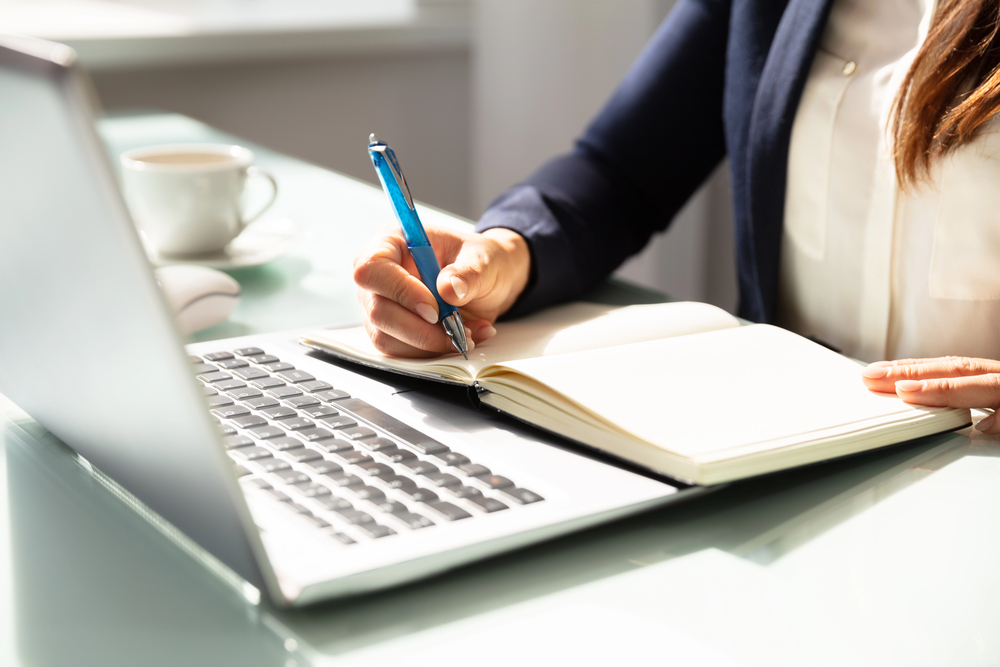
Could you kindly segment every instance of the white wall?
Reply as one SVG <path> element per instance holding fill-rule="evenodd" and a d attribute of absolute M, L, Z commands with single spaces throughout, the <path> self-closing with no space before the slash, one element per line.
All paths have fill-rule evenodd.
<path fill-rule="evenodd" d="M 574 139 L 601 107 L 672 5 L 672 0 L 477 0 L 474 14 L 472 80 L 473 91 L 472 150 L 473 204 L 480 211 L 508 185 L 515 183 L 552 156 L 569 149 Z M 619 275 L 666 291 L 680 298 L 708 301 L 733 311 L 736 299 L 728 184 L 723 169 L 695 195 L 668 231 L 619 271 Z"/>

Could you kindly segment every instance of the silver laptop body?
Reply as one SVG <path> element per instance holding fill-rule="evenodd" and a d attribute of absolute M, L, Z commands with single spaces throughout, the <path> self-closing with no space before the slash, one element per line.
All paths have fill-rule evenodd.
<path fill-rule="evenodd" d="M 179 535 L 221 572 L 238 575 L 251 597 L 263 590 L 277 604 L 298 605 L 390 586 L 697 493 L 621 469 L 546 441 L 540 434 L 384 377 L 336 365 L 297 344 L 297 331 L 183 346 L 122 199 L 116 178 L 94 129 L 89 90 L 69 48 L 40 40 L 0 36 L 0 390 L 69 446 L 167 532 Z M 461 508 L 468 517 L 458 521 L 375 480 L 364 487 L 384 490 L 385 504 L 359 499 L 349 486 L 342 491 L 353 502 L 353 513 L 330 509 L 347 472 L 338 473 L 337 485 L 310 466 L 337 460 L 356 475 L 406 472 L 399 464 L 374 453 L 364 469 L 352 469 L 341 456 L 307 444 L 297 452 L 318 451 L 318 459 L 284 468 L 307 473 L 308 480 L 290 487 L 245 456 L 254 448 L 233 446 L 246 432 L 205 405 L 212 386 L 194 376 L 191 354 L 202 364 L 220 358 L 263 360 L 266 353 L 351 397 L 342 414 L 353 418 L 366 447 L 374 443 L 369 427 L 397 453 L 435 463 L 465 487 L 485 490 L 477 505 L 439 490 L 445 506 Z M 471 461 L 463 467 L 408 449 L 407 441 L 421 437 Z M 378 510 L 390 506 L 427 519 L 421 528 Z M 495 489 L 484 483 L 495 477 L 472 474 L 484 468 L 508 486 Z M 483 511 L 484 497 L 502 502 L 502 511 Z M 512 489 L 531 490 L 517 502 Z M 372 538 L 371 524 L 385 527 Z M 271 461 L 284 461 L 285 454 L 277 451 Z M 352 524 L 361 515 L 369 524 Z"/>

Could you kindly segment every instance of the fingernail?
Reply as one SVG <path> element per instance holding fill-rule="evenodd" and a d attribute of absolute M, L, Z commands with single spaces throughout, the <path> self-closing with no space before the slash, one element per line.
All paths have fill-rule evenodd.
<path fill-rule="evenodd" d="M 467 350 L 470 351 L 474 350 L 475 346 L 475 342 L 471 336 L 471 331 L 467 330 Z"/>
<path fill-rule="evenodd" d="M 894 365 L 894 362 L 890 361 L 878 361 L 876 362 L 872 362 L 868 367 L 889 367 Z"/>
<path fill-rule="evenodd" d="M 428 322 L 432 324 L 436 324 L 438 320 L 438 316 L 436 310 L 428 304 L 424 303 L 420 303 L 415 306 L 416 313 Z"/>
<path fill-rule="evenodd" d="M 477 337 L 482 341 L 492 337 L 496 334 L 496 329 L 491 325 L 486 325 L 477 329 Z"/>
<path fill-rule="evenodd" d="M 990 429 L 994 423 L 996 418 L 994 414 L 990 414 L 984 418 L 979 421 L 976 425 L 976 429 L 984 432 Z"/>
<path fill-rule="evenodd" d="M 926 386 L 926 381 L 922 380 L 917 381 L 911 380 L 900 380 L 895 383 L 895 387 L 897 391 L 910 392 L 915 392 L 923 390 Z"/>
<path fill-rule="evenodd" d="M 874 379 L 880 379 L 886 376 L 888 370 L 884 367 L 879 367 L 871 365 L 862 369 L 862 374 L 865 378 Z"/>
<path fill-rule="evenodd" d="M 450 282 L 456 294 L 459 299 L 464 299 L 468 292 L 468 287 L 465 281 L 457 276 L 451 276 Z"/>

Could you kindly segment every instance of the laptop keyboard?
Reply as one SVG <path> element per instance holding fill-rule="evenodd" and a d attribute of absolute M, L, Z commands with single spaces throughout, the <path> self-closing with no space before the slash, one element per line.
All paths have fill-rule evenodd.
<path fill-rule="evenodd" d="M 344 545 L 371 540 L 508 510 L 513 505 L 530 505 L 544 498 L 372 406 L 255 346 L 190 357 L 242 484 L 264 492 L 306 518 L 316 528 Z"/>

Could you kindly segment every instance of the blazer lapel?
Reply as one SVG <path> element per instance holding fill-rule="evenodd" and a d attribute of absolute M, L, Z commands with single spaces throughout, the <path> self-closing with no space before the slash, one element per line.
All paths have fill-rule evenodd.
<path fill-rule="evenodd" d="M 746 210 L 752 268 L 758 289 L 757 302 L 752 305 L 763 321 L 772 321 L 776 305 L 788 154 L 792 126 L 800 97 L 825 25 L 833 0 L 790 0 L 778 26 L 760 78 L 751 112 L 746 157 Z"/>

